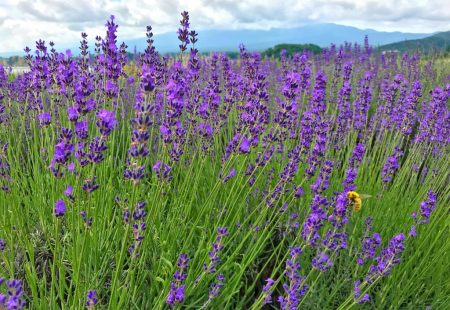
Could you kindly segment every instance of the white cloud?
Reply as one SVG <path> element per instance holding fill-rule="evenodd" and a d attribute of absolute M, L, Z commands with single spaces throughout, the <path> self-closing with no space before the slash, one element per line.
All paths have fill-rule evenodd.
<path fill-rule="evenodd" d="M 312 22 L 331 22 L 365 28 L 388 31 L 421 32 L 450 31 L 450 1 L 446 0 L 393 1 L 325 0 L 189 0 L 80 0 L 76 1 L 56 0 L 36 0 L 32 1 L 2 0 L 0 4 L 0 52 L 20 51 L 27 45 L 31 47 L 37 39 L 52 40 L 59 46 L 67 46 L 79 41 L 81 31 L 87 32 L 90 38 L 104 34 L 104 25 L 110 14 L 114 14 L 119 25 L 119 35 L 123 38 L 144 37 L 146 25 L 152 25 L 155 33 L 159 33 L 176 30 L 181 11 L 186 10 L 190 13 L 192 27 L 197 30 L 216 28 L 229 28 L 266 29 L 276 27 L 293 27 Z"/>

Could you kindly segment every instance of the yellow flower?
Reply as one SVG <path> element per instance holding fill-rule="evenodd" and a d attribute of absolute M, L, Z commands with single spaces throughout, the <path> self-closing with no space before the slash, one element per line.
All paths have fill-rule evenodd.
<path fill-rule="evenodd" d="M 360 196 L 357 192 L 353 191 L 350 191 L 346 193 L 348 198 L 353 204 L 353 211 L 356 212 L 360 211 L 362 206 L 362 200 Z"/>

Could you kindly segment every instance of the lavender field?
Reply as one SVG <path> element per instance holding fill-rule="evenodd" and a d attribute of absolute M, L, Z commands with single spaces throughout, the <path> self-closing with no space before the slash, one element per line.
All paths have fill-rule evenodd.
<path fill-rule="evenodd" d="M 131 59 L 127 45 L 117 42 L 117 22 L 112 15 L 106 24 L 106 35 L 94 38 L 81 33 L 80 51 L 59 51 L 54 43 L 38 40 L 35 49 L 25 48 L 29 71 L 13 74 L 0 65 L 0 309 L 450 309 L 450 109 L 450 63 L 445 59 L 417 53 L 377 52 L 366 37 L 365 44 L 331 45 L 318 55 L 307 52 L 268 58 L 241 45 L 238 59 L 231 59 L 224 53 L 210 53 L 207 57 L 196 49 L 197 35 L 186 11 L 182 13 L 178 34 L 180 53 L 170 56 L 160 55 L 154 46 L 152 27 L 147 27 L 147 50 Z"/>

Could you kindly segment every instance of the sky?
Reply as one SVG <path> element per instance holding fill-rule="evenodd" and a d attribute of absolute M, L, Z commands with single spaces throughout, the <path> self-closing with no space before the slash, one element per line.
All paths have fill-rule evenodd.
<path fill-rule="evenodd" d="M 255 29 L 288 28 L 314 23 L 336 23 L 365 29 L 369 28 L 381 31 L 394 31 L 428 33 L 450 30 L 450 0 L 378 0 L 374 1 L 358 0 L 68 0 L 0 0 L 0 53 L 21 51 L 26 45 L 32 48 L 37 38 L 55 42 L 57 47 L 80 41 L 80 32 L 87 32 L 92 42 L 96 35 L 105 35 L 104 23 L 113 13 L 119 26 L 118 32 L 121 39 L 145 37 L 146 25 L 152 25 L 155 34 L 176 31 L 181 11 L 186 10 L 190 13 L 191 27 L 198 31 L 205 29 Z"/>

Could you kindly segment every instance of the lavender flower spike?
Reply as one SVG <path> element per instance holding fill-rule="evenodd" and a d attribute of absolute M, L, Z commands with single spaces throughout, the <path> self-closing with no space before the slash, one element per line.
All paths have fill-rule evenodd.
<path fill-rule="evenodd" d="M 87 292 L 86 299 L 87 299 L 86 304 L 87 309 L 94 309 L 94 308 L 98 301 L 97 297 L 97 293 L 96 290 L 90 290 Z"/>
<path fill-rule="evenodd" d="M 66 211 L 66 207 L 64 201 L 60 199 L 55 204 L 54 213 L 56 217 L 60 217 L 64 216 L 64 215 Z"/>
<path fill-rule="evenodd" d="M 180 254 L 178 259 L 177 264 L 178 269 L 173 276 L 173 280 L 171 283 L 171 288 L 166 299 L 166 304 L 171 305 L 169 306 L 174 306 L 183 302 L 185 297 L 185 293 L 184 293 L 186 285 L 182 284 L 185 279 L 186 279 L 187 275 L 186 270 L 188 267 L 189 258 L 188 258 L 187 254 Z"/>

